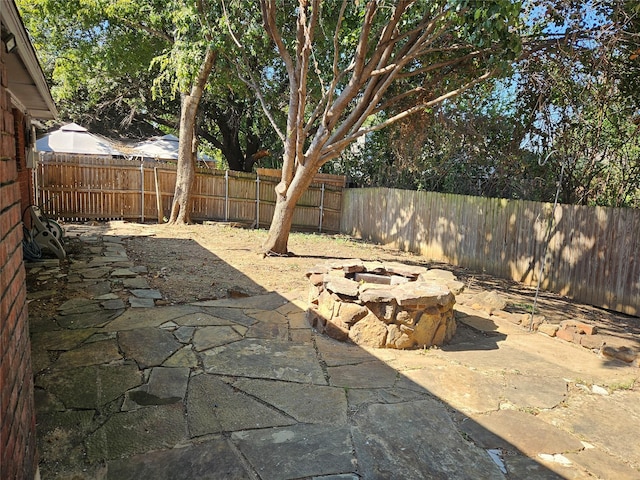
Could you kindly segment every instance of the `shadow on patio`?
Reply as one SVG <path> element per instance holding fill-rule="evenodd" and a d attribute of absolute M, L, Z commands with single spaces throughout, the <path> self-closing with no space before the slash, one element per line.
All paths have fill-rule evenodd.
<path fill-rule="evenodd" d="M 305 295 L 277 293 L 254 283 L 251 296 L 198 301 L 187 304 L 155 306 L 162 296 L 148 285 L 143 260 L 135 265 L 127 256 L 122 237 L 104 234 L 98 227 L 77 228 L 71 263 L 62 267 L 29 265 L 31 326 L 39 445 L 42 478 L 170 479 L 229 478 L 289 479 L 312 478 L 342 479 L 435 478 L 582 478 L 589 473 L 620 478 L 635 472 L 623 462 L 640 463 L 631 424 L 618 443 L 591 437 L 582 425 L 599 419 L 597 412 L 576 420 L 570 413 L 584 414 L 584 404 L 596 405 L 600 398 L 578 395 L 569 379 L 628 379 L 629 367 L 607 366 L 590 353 L 497 325 L 494 332 L 480 332 L 462 323 L 451 344 L 440 349 L 412 351 L 363 349 L 317 335 L 305 321 Z M 222 260 L 204 247 L 197 253 L 203 265 L 221 265 Z M 178 252 L 188 239 L 172 239 Z M 163 240 L 148 238 L 150 248 Z M 628 452 L 616 449 L 626 443 Z M 578 437 L 595 444 L 586 446 Z"/>

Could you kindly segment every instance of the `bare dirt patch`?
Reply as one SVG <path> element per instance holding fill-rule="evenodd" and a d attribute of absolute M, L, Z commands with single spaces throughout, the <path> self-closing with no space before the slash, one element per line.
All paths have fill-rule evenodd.
<path fill-rule="evenodd" d="M 137 264 L 147 266 L 149 282 L 171 303 L 183 303 L 200 300 L 259 294 L 274 290 L 283 293 L 295 290 L 306 291 L 309 287 L 304 273 L 315 265 L 329 260 L 358 258 L 364 260 L 394 261 L 450 270 L 465 284 L 467 293 L 495 290 L 506 297 L 511 311 L 528 312 L 532 307 L 535 290 L 519 283 L 433 261 L 419 255 L 400 251 L 386 246 L 372 244 L 343 235 L 291 233 L 289 248 L 294 256 L 264 257 L 258 252 L 267 234 L 266 230 L 246 229 L 223 223 L 200 225 L 177 226 L 120 222 L 108 222 L 100 227 L 105 234 L 127 236 L 125 243 L 130 258 Z M 540 292 L 537 311 L 552 323 L 577 319 L 590 322 L 612 337 L 611 345 L 621 342 L 631 346 L 639 347 L 640 319 L 575 302 L 568 298 L 548 292 Z"/>

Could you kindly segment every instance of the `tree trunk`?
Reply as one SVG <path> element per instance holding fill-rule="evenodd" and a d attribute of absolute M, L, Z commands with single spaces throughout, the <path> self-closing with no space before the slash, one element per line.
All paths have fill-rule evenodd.
<path fill-rule="evenodd" d="M 185 95 L 182 100 L 179 139 L 178 159 L 176 177 L 176 182 L 174 195 L 169 222 L 172 224 L 183 224 L 191 222 L 190 213 L 190 203 L 191 191 L 195 175 L 194 155 L 193 148 L 195 132 L 196 115 L 199 99 L 189 95 Z"/>
<path fill-rule="evenodd" d="M 285 255 L 288 253 L 288 241 L 296 202 L 278 195 L 269 233 L 267 238 L 263 246 L 263 250 L 266 254 Z"/>
<path fill-rule="evenodd" d="M 208 47 L 197 77 L 191 89 L 190 93 L 183 96 L 181 104 L 181 111 L 178 159 L 174 197 L 169 220 L 169 224 L 185 224 L 190 222 L 190 205 L 191 191 L 195 175 L 195 161 L 196 149 L 195 145 L 196 121 L 197 110 L 203 93 L 204 87 L 212 70 L 216 56 L 216 52 Z"/>
<path fill-rule="evenodd" d="M 313 160 L 308 158 L 305 165 L 299 165 L 290 184 L 287 185 L 286 178 L 286 174 L 283 170 L 282 180 L 275 189 L 277 197 L 274 213 L 268 235 L 263 245 L 263 252 L 267 254 L 284 255 L 288 254 L 288 240 L 290 231 L 292 224 L 296 203 L 312 182 L 314 177 L 319 169 Z"/>

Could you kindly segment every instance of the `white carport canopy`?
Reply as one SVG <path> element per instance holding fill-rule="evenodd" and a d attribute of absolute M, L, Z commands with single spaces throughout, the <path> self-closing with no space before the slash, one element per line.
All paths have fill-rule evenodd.
<path fill-rule="evenodd" d="M 173 160 L 178 160 L 178 153 L 179 139 L 175 135 L 168 134 L 161 137 L 153 138 L 136 145 L 133 149 L 139 156 L 156 159 Z"/>
<path fill-rule="evenodd" d="M 123 155 L 120 151 L 115 148 L 108 140 L 89 133 L 87 129 L 74 123 L 70 123 L 53 132 L 46 135 L 36 141 L 36 150 L 40 152 L 49 152 L 96 155 Z"/>

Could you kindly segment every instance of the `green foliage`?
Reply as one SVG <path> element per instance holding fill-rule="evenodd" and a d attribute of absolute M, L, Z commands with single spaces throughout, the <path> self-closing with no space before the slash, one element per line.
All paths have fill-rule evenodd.
<path fill-rule="evenodd" d="M 52 85 L 52 92 L 63 118 L 83 124 L 93 131 L 114 137 L 144 138 L 158 133 L 158 128 L 175 134 L 179 126 L 181 96 L 189 91 L 202 63 L 207 46 L 217 50 L 216 70 L 206 85 L 199 121 L 201 139 L 208 147 L 224 154 L 231 168 L 250 170 L 253 164 L 244 160 L 269 141 L 270 127 L 263 128 L 261 110 L 253 94 L 239 77 L 232 61 L 236 57 L 231 40 L 226 33 L 226 25 L 220 1 L 203 0 L 18 0 L 18 5 Z M 244 24 L 250 26 L 255 44 L 251 46 L 256 53 L 264 52 L 256 33 L 260 25 L 255 14 Z"/>
<path fill-rule="evenodd" d="M 640 207 L 640 136 L 638 130 L 640 87 L 640 12 L 636 2 L 611 0 L 580 2 L 572 0 L 416 0 L 404 14 L 398 29 L 409 32 L 429 17 L 440 31 L 428 48 L 405 64 L 401 74 L 386 91 L 362 127 L 372 127 L 411 107 L 455 89 L 489 69 L 504 78 L 481 85 L 456 98 L 420 111 L 384 130 L 367 134 L 365 143 L 357 143 L 323 167 L 325 171 L 345 174 L 362 186 L 385 186 L 552 201 L 563 164 L 565 169 L 560 199 L 566 203 Z M 220 1 L 209 0 L 16 0 L 53 89 L 52 93 L 64 116 L 108 135 L 149 136 L 160 128 L 175 130 L 178 124 L 181 94 L 188 92 L 208 46 L 218 51 L 215 73 L 207 84 L 198 120 L 202 141 L 212 149 L 223 153 L 230 168 L 252 169 L 252 155 L 263 149 L 270 152 L 260 165 L 280 166 L 283 146 L 261 110 L 263 101 L 280 131 L 286 131 L 289 75 L 266 33 L 256 3 L 233 0 L 226 1 L 227 18 Z M 332 81 L 334 62 L 341 73 L 332 90 L 337 95 L 348 87 L 367 2 L 350 1 L 340 17 L 340 2 L 322 2 L 318 28 L 314 37 L 303 122 L 309 122 L 305 131 L 310 138 L 322 124 L 319 116 L 314 120 L 311 113 L 326 100 Z M 296 58 L 296 0 L 278 1 L 277 23 L 290 56 Z M 379 0 L 364 59 L 370 59 L 396 1 Z M 529 43 L 536 39 L 562 38 L 563 42 L 533 50 Z M 424 68 L 474 54 L 473 58 L 433 71 Z M 340 113 L 341 121 L 349 117 L 358 106 L 359 94 Z M 390 55 L 399 62 L 406 43 L 400 43 Z M 534 51 L 515 63 L 528 47 Z M 338 52 L 333 51 L 336 28 Z"/>
<path fill-rule="evenodd" d="M 638 12 L 630 13 L 632 2 L 599 2 L 590 4 L 591 19 L 585 15 L 585 3 L 560 0 L 547 3 L 537 24 L 527 19 L 527 28 L 531 34 L 539 33 L 545 38 L 562 28 L 573 32 L 566 42 L 537 50 L 512 66 L 510 77 L 483 85 L 433 110 L 420 113 L 383 131 L 368 135 L 364 145 L 345 152 L 340 160 L 327 166 L 327 170 L 345 174 L 357 184 L 364 186 L 380 185 L 455 193 L 546 201 L 553 201 L 563 165 L 564 169 L 560 193 L 560 202 L 594 205 L 638 207 L 640 203 L 640 138 L 638 134 L 637 77 L 635 73 L 640 57 L 632 57 L 637 48 Z M 478 8 L 472 15 L 479 20 L 487 19 L 490 10 L 473 1 Z M 553 28 L 546 28 L 551 22 L 557 22 Z"/>

